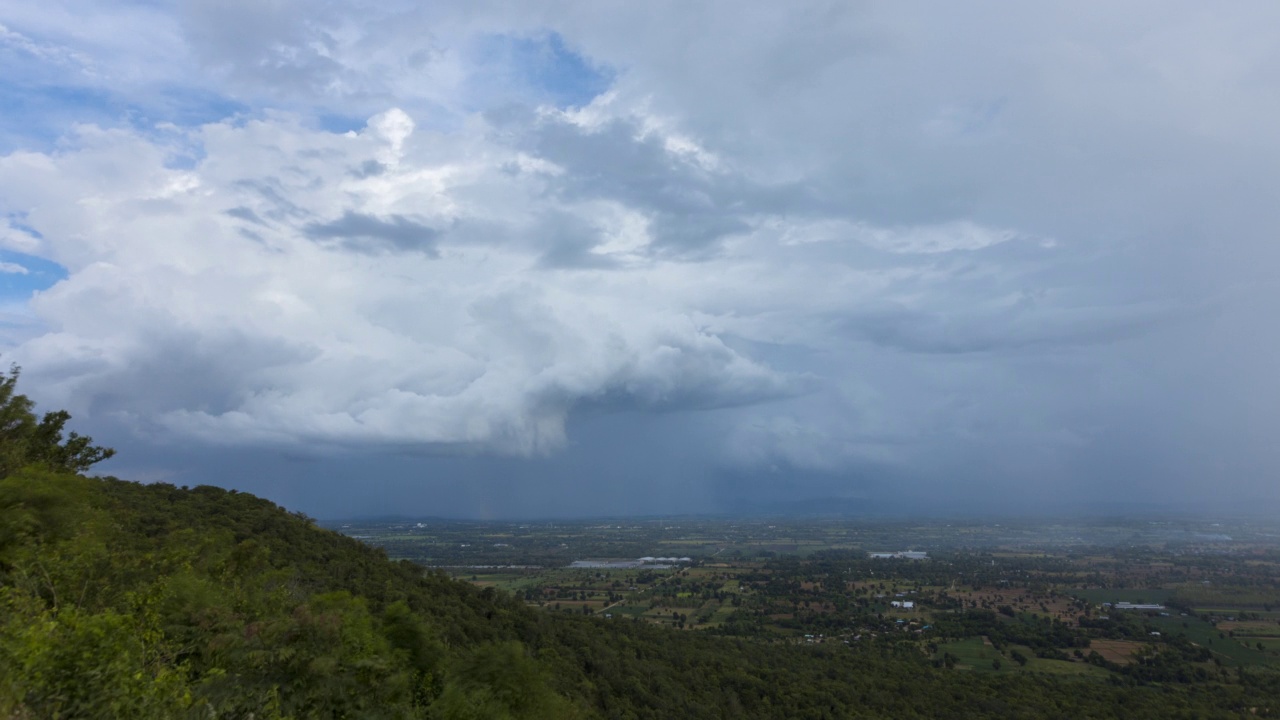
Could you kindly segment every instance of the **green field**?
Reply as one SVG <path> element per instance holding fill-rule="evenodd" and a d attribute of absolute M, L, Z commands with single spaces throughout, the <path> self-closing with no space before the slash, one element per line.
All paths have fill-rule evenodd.
<path fill-rule="evenodd" d="M 1010 646 L 1008 652 L 1016 650 L 1029 660 L 1024 667 L 1010 658 L 1007 653 L 1003 655 L 993 647 L 984 643 L 983 639 L 975 637 L 948 643 L 939 646 L 934 658 L 939 659 L 948 652 L 957 658 L 957 669 L 979 672 L 1010 672 L 1097 677 L 1104 677 L 1108 674 L 1106 670 L 1086 663 L 1046 659 L 1035 657 L 1033 649 L 1023 646 Z M 1001 668 L 997 671 L 993 663 L 998 658 Z"/>
<path fill-rule="evenodd" d="M 1192 642 L 1210 649 L 1226 666 L 1257 666 L 1277 664 L 1277 659 L 1251 647 L 1244 647 L 1240 645 L 1244 638 L 1221 637 L 1222 633 L 1217 628 L 1195 617 L 1152 617 L 1149 622 L 1162 633 L 1172 636 L 1183 634 Z M 1257 640 L 1249 640 L 1251 645 Z"/>
<path fill-rule="evenodd" d="M 1105 678 L 1109 673 L 1105 669 L 1083 662 L 1062 661 L 1035 657 L 1033 652 L 1030 648 L 1021 647 L 1017 648 L 1030 660 L 1022 671 L 1058 675 L 1082 676 L 1100 678 Z M 1017 663 L 1010 663 L 1017 669 Z"/>
<path fill-rule="evenodd" d="M 1268 652 L 1280 652 L 1280 638 L 1267 638 L 1251 637 L 1249 638 L 1241 638 L 1241 640 L 1246 640 L 1251 644 L 1255 645 L 1260 642 Z M 1271 663 L 1280 663 L 1280 659 L 1273 659 Z"/>
<path fill-rule="evenodd" d="M 1166 530 L 1140 525 L 1060 529 L 1047 539 L 1034 539 L 1043 529 L 990 526 L 869 525 L 845 523 L 683 519 L 639 522 L 518 524 L 432 523 L 427 527 L 354 527 L 361 535 L 391 538 L 385 547 L 398 557 L 420 548 L 425 563 L 482 586 L 504 590 L 547 613 L 604 616 L 690 631 L 719 629 L 767 643 L 804 644 L 806 636 L 834 641 L 860 635 L 849 651 L 862 652 L 878 645 L 913 646 L 926 653 L 931 638 L 917 633 L 920 626 L 953 614 L 970 622 L 969 637 L 948 643 L 931 655 L 936 661 L 949 652 L 960 670 L 977 675 L 1113 678 L 1135 662 L 1134 651 L 1179 643 L 1179 637 L 1207 649 L 1222 666 L 1280 669 L 1280 608 L 1236 603 L 1237 599 L 1269 599 L 1264 580 L 1270 565 L 1215 556 L 1212 561 L 1227 568 L 1208 585 L 1186 578 L 1201 575 L 1205 559 L 1151 543 L 1135 547 L 1132 535 Z M 1090 643 L 1119 668 L 1078 661 L 1037 658 L 1029 647 L 1005 646 L 1003 653 L 983 641 L 983 615 L 995 611 L 999 622 L 1018 622 L 1027 627 L 1059 619 L 1076 641 L 1052 644 L 1067 652 Z M 618 559 L 673 555 L 693 558 L 678 568 L 567 567 L 578 559 Z M 928 548 L 931 560 L 924 562 L 881 561 L 853 548 Z M 1158 612 L 1101 610 L 1101 603 L 1168 604 L 1189 597 L 1197 610 L 1183 617 L 1179 608 Z M 1060 552 L 1053 538 L 1083 536 L 1098 538 L 1098 547 L 1083 556 Z M 1080 615 L 1110 614 L 1114 627 L 1072 622 Z M 915 599 L 913 611 L 890 607 L 894 599 Z M 1189 671 L 1203 666 L 1192 651 L 1183 658 Z M 987 536 L 981 550 L 968 545 Z"/>
<path fill-rule="evenodd" d="M 1096 604 L 1107 602 L 1154 603 L 1165 603 L 1172 595 L 1174 591 L 1162 589 L 1108 589 L 1094 588 L 1090 589 L 1073 589 L 1069 591 L 1070 594 Z"/>
<path fill-rule="evenodd" d="M 1228 616 L 1239 615 L 1243 613 L 1247 613 L 1251 616 L 1255 616 L 1272 621 L 1280 620 L 1280 611 L 1269 611 L 1261 610 L 1245 607 L 1204 607 L 1196 606 L 1193 611 L 1198 614 L 1209 614 L 1221 616 Z"/>
<path fill-rule="evenodd" d="M 616 616 L 635 617 L 641 617 L 646 611 L 646 607 L 639 605 L 635 605 L 623 604 L 610 608 L 607 612 Z"/>
<path fill-rule="evenodd" d="M 956 669 L 986 672 L 995 672 L 992 661 L 997 658 L 1001 659 L 1002 669 L 1016 664 L 1005 658 L 991 646 L 984 643 L 983 639 L 979 637 L 973 637 L 940 645 L 935 657 L 941 658 L 943 654 L 949 652 L 957 658 Z"/>

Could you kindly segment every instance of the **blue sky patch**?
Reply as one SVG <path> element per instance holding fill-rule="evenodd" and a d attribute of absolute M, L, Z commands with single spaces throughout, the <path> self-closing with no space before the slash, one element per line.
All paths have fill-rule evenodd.
<path fill-rule="evenodd" d="M 154 101 L 145 106 L 133 104 L 128 108 L 136 126 L 145 128 L 161 122 L 170 122 L 181 127 L 189 127 L 222 121 L 229 117 L 249 113 L 249 106 L 218 94 L 200 90 L 172 87 L 161 92 Z"/>
<path fill-rule="evenodd" d="M 34 292 L 47 289 L 68 276 L 67 270 L 59 264 L 43 258 L 9 250 L 0 250 L 0 302 L 24 301 L 30 298 Z M 25 273 L 12 271 L 12 266 L 18 266 L 26 270 Z M 20 224 L 10 218 L 9 225 L 20 229 Z"/>
<path fill-rule="evenodd" d="M 0 105 L 6 109 L 0 115 L 0 152 L 5 153 L 20 149 L 49 148 L 75 123 L 115 124 L 123 109 L 108 92 L 82 87 L 49 85 L 36 87 L 0 80 Z"/>
<path fill-rule="evenodd" d="M 0 115 L 0 154 L 20 150 L 50 150 L 75 124 L 93 124 L 103 127 L 130 127 L 141 132 L 153 132 L 157 124 L 167 122 L 182 127 L 190 127 L 221 120 L 248 111 L 247 106 L 212 93 L 178 88 L 168 88 L 149 97 L 146 103 L 138 103 L 104 89 L 84 85 L 30 84 L 0 78 L 0 106 L 5 109 Z"/>
<path fill-rule="evenodd" d="M 338 134 L 349 132 L 360 132 L 365 128 L 368 122 L 368 118 L 330 113 L 319 114 L 316 120 L 319 128 L 323 131 Z"/>
<path fill-rule="evenodd" d="M 481 104 L 497 104 L 521 101 L 552 104 L 562 108 L 583 106 L 610 87 L 617 73 L 606 66 L 596 64 L 568 47 L 557 32 L 538 36 L 487 35 L 480 39 L 474 49 L 475 59 L 481 68 L 476 79 L 482 90 Z"/>

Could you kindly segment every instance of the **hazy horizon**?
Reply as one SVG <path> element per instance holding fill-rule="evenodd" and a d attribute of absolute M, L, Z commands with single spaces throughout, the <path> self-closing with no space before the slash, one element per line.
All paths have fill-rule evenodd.
<path fill-rule="evenodd" d="M 23 366 L 20 388 L 44 409 L 68 408 L 74 428 L 120 451 L 99 469 L 120 478 L 244 489 L 319 518 L 407 515 L 497 518 L 736 513 L 766 507 L 846 507 L 868 513 L 1104 514 L 1134 507 L 1214 513 L 1280 512 L 1280 323 L 1280 130 L 1279 4 L 1264 2 L 1008 3 L 435 3 L 49 2 L 0 7 L 0 301 L 0 359 Z"/>
<path fill-rule="evenodd" d="M 538 524 L 604 522 L 712 521 L 725 522 L 844 522 L 864 524 L 869 526 L 918 522 L 927 524 L 955 522 L 964 525 L 1003 524 L 1056 524 L 1106 522 L 1198 523 L 1270 521 L 1276 516 L 1269 509 L 1261 510 L 1241 507 L 1236 510 L 1201 512 L 1186 508 L 1180 510 L 1135 508 L 1130 506 L 1128 510 L 1113 507 L 1053 512 L 1040 510 L 1003 514 L 985 514 L 975 510 L 937 511 L 920 511 L 875 513 L 803 511 L 762 507 L 757 511 L 728 511 L 680 514 L 556 515 L 493 517 L 403 514 L 332 515 L 311 518 L 324 526 L 354 522 L 424 522 L 497 524 L 530 523 Z"/>

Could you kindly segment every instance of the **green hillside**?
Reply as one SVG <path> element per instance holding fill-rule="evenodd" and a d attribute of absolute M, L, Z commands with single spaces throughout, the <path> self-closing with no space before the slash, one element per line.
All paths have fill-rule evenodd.
<path fill-rule="evenodd" d="M 1014 675 L 967 673 L 939 667 L 914 651 L 836 646 L 807 647 L 664 630 L 628 619 L 575 617 L 539 612 L 494 589 L 481 590 L 382 553 L 257 497 L 210 487 L 182 488 L 85 477 L 76 473 L 107 452 L 78 436 L 62 439 L 63 415 L 38 423 L 10 377 L 0 410 L 0 454 L 9 462 L 0 481 L 0 718 L 455 718 L 1240 717 L 1242 712 L 1268 713 L 1280 691 L 1273 677 L 1241 675 L 1239 682 L 1156 686 L 1027 673 Z"/>

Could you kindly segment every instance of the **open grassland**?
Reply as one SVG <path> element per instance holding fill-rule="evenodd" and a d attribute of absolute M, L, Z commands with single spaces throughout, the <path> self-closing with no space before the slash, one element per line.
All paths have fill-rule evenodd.
<path fill-rule="evenodd" d="M 1182 617 L 1173 616 L 1152 618 L 1148 621 L 1163 634 L 1172 637 L 1184 634 L 1188 640 L 1196 644 L 1209 649 L 1222 664 L 1229 666 L 1257 667 L 1278 664 L 1276 658 L 1245 644 L 1243 640 L 1230 637 L 1225 631 L 1195 617 Z"/>
<path fill-rule="evenodd" d="M 1143 588 L 1139 589 L 1127 588 L 1096 588 L 1080 589 L 1071 589 L 1070 594 L 1095 604 L 1125 602 L 1137 604 L 1162 604 L 1168 601 L 1173 594 L 1170 590 L 1158 588 Z"/>
<path fill-rule="evenodd" d="M 1198 607 L 1193 610 L 1198 615 L 1209 615 L 1224 618 L 1240 617 L 1246 615 L 1251 618 L 1260 619 L 1274 623 L 1280 622 L 1280 611 L 1267 611 L 1254 609 L 1246 607 Z"/>
<path fill-rule="evenodd" d="M 1026 665 L 1021 665 L 1015 662 L 1004 663 L 1002 667 L 1023 672 L 1033 672 L 1067 676 L 1081 676 L 1099 678 L 1104 678 L 1108 674 L 1105 669 L 1092 665 L 1081 660 L 1060 660 L 1036 657 L 1033 649 L 1026 646 L 1012 646 L 1006 655 L 1011 657 L 1013 650 L 1019 651 L 1026 660 Z"/>
<path fill-rule="evenodd" d="M 1217 624 L 1218 629 L 1238 637 L 1255 637 L 1259 638 L 1280 637 L 1280 625 L 1273 621 L 1224 621 Z"/>
<path fill-rule="evenodd" d="M 981 638 L 969 638 L 940 645 L 932 657 L 939 662 L 948 654 L 955 658 L 955 670 L 989 673 L 1042 673 L 1056 675 L 1101 678 L 1107 676 L 1107 671 L 1084 662 L 1055 660 L 1035 657 L 1034 650 L 1025 646 L 1008 646 L 1003 653 Z M 1021 664 L 1012 658 L 1015 651 L 1025 659 L 1025 664 Z"/>
<path fill-rule="evenodd" d="M 1134 662 L 1134 654 L 1148 644 L 1141 642 L 1126 640 L 1097 639 L 1092 641 L 1089 650 L 1098 652 L 1105 660 L 1121 665 L 1125 665 Z"/>
<path fill-rule="evenodd" d="M 970 670 L 982 672 L 991 672 L 996 671 L 992 661 L 999 659 L 1002 666 L 1005 661 L 1002 655 L 981 638 L 968 638 L 940 645 L 935 657 L 941 660 L 948 652 L 957 659 L 955 668 L 961 670 Z"/>

